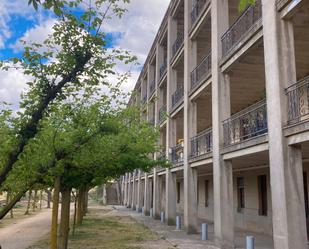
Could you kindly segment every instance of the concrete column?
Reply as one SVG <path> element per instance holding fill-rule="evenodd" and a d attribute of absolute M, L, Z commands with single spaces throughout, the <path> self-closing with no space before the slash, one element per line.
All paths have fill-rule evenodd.
<path fill-rule="evenodd" d="M 135 210 L 136 208 L 136 185 L 135 172 L 133 172 L 132 181 L 133 179 L 132 186 L 132 191 L 131 206 L 132 210 Z"/>
<path fill-rule="evenodd" d="M 126 173 L 125 176 L 125 188 L 124 192 L 125 190 L 124 195 L 124 205 L 127 206 L 128 202 L 128 180 L 129 182 L 128 177 L 128 173 Z"/>
<path fill-rule="evenodd" d="M 144 188 L 144 213 L 147 217 L 150 213 L 151 203 L 150 182 L 148 176 L 149 175 L 145 173 Z"/>
<path fill-rule="evenodd" d="M 228 28 L 229 24 L 228 0 L 211 0 L 212 36 L 211 40 L 212 50 L 212 95 L 213 149 L 213 174 L 214 196 L 214 221 L 215 243 L 222 248 L 233 248 L 234 244 L 234 222 L 233 195 L 232 166 L 231 162 L 227 162 L 223 161 L 220 151 L 224 141 L 222 121 L 230 116 L 230 84 L 228 76 L 222 74 L 219 64 L 222 56 L 222 50 L 221 37 Z"/>
<path fill-rule="evenodd" d="M 128 174 L 128 190 L 127 197 L 128 195 L 127 200 L 127 207 L 130 208 L 131 208 L 132 200 L 132 190 L 131 179 L 131 175 L 133 174 L 129 173 Z"/>
<path fill-rule="evenodd" d="M 176 174 L 171 172 L 170 169 L 167 169 L 166 174 L 166 201 L 165 206 L 166 214 L 165 212 L 166 221 L 168 225 L 175 225 L 176 215 Z"/>
<path fill-rule="evenodd" d="M 143 193 L 142 189 L 141 176 L 141 170 L 139 170 L 138 175 L 137 190 L 137 204 L 136 208 L 138 212 L 140 212 L 142 208 L 143 205 L 142 201 L 143 201 L 142 195 Z"/>
<path fill-rule="evenodd" d="M 262 0 L 265 65 L 266 86 L 268 121 L 269 151 L 272 206 L 273 222 L 273 240 L 275 249 L 298 249 L 307 248 L 306 221 L 305 212 L 302 170 L 302 161 L 301 148 L 298 146 L 292 147 L 288 146 L 283 131 L 284 126 L 287 120 L 287 112 L 286 97 L 284 94 L 284 88 L 293 83 L 296 79 L 293 30 L 292 24 L 287 20 L 281 20 L 279 13 L 276 10 L 276 0 Z"/>
<path fill-rule="evenodd" d="M 156 219 L 160 219 L 160 214 L 161 210 L 160 206 L 160 198 L 159 194 L 160 190 L 160 186 L 159 177 L 156 169 L 154 169 L 153 180 L 154 181 L 153 184 L 154 189 L 153 192 L 153 206 L 154 218 Z"/>
<path fill-rule="evenodd" d="M 192 44 L 189 37 L 190 14 L 192 7 L 192 1 L 184 1 L 185 6 L 184 9 L 184 225 L 188 233 L 196 233 L 198 228 L 197 205 L 197 169 L 191 168 L 189 162 L 190 144 L 189 144 L 192 128 L 193 127 L 191 121 L 192 118 L 195 113 L 191 111 L 193 106 L 189 99 L 188 94 L 190 90 L 190 75 L 192 67 L 192 62 L 193 64 L 195 59 L 192 55 Z"/>

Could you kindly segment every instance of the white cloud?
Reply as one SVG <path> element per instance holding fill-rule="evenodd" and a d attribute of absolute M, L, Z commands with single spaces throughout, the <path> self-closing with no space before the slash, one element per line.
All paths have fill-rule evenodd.
<path fill-rule="evenodd" d="M 155 36 L 169 4 L 170 0 L 132 0 L 128 7 L 128 11 L 121 20 L 114 18 L 111 22 L 107 23 L 104 27 L 107 32 L 120 32 L 123 34 L 116 45 L 124 49 L 129 50 L 138 57 L 140 63 L 144 63 Z M 7 72 L 0 70 L 0 101 L 6 101 L 12 103 L 17 110 L 21 92 L 26 88 L 26 83 L 30 79 L 20 71 L 16 70 L 11 70 Z M 27 0 L 0 0 L 0 50 L 5 44 L 5 40 L 11 35 L 8 23 L 12 15 L 28 16 L 28 18 L 33 18 L 33 9 L 27 6 Z M 50 18 L 43 20 L 39 13 L 37 17 L 39 24 L 25 32 L 21 39 L 28 41 L 39 42 L 43 41 L 51 31 L 55 20 Z M 123 89 L 127 91 L 132 91 L 140 72 L 136 69 L 131 71 L 131 78 L 123 84 Z M 125 72 L 129 69 L 119 63 L 117 70 L 120 74 Z M 18 42 L 10 46 L 17 52 L 22 48 Z"/>
<path fill-rule="evenodd" d="M 15 110 L 19 109 L 19 105 L 20 97 L 21 93 L 26 90 L 27 86 L 26 85 L 27 82 L 31 80 L 30 76 L 25 75 L 21 70 L 15 69 L 11 69 L 7 71 L 0 71 L 0 100 L 3 101 L 7 102 L 13 105 L 13 109 Z"/>
<path fill-rule="evenodd" d="M 5 41 L 11 37 L 12 33 L 12 31 L 10 27 L 9 28 L 9 23 L 12 19 L 12 17 L 16 15 L 24 17 L 30 20 L 34 19 L 33 10 L 33 8 L 29 7 L 27 4 L 28 1 L 24 0 L 1 0 L 0 3 L 0 49 L 5 47 Z"/>
<path fill-rule="evenodd" d="M 170 2 L 170 0 L 131 0 L 130 4 L 127 6 L 128 12 L 119 20 L 116 18 L 113 19 L 104 26 L 104 30 L 107 32 L 120 32 L 123 34 L 116 44 L 119 47 L 130 51 L 139 58 L 137 59 L 142 65 L 146 59 L 162 20 Z M 125 89 L 132 90 L 139 75 L 139 71 L 132 71 L 132 77 L 125 86 Z"/>
<path fill-rule="evenodd" d="M 34 42 L 37 43 L 43 43 L 43 41 L 47 38 L 50 33 L 51 35 L 53 31 L 53 27 L 56 21 L 55 19 L 50 18 L 41 23 L 26 31 L 20 39 L 21 40 L 25 41 L 28 43 Z M 12 48 L 14 52 L 18 52 L 22 50 L 23 46 L 20 41 L 18 41 L 14 44 L 10 45 L 10 48 Z"/>

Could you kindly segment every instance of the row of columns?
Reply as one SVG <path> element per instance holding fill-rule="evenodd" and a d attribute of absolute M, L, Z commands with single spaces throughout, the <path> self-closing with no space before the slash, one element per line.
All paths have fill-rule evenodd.
<path fill-rule="evenodd" d="M 302 173 L 302 155 L 300 146 L 289 146 L 283 132 L 287 120 L 286 97 L 283 92 L 285 88 L 296 81 L 296 72 L 294 48 L 293 26 L 289 20 L 282 20 L 276 9 L 276 0 L 262 0 L 263 22 L 263 41 L 264 47 L 268 124 L 269 152 L 269 160 L 272 202 L 273 241 L 275 249 L 300 249 L 307 248 L 306 222 Z M 216 244 L 222 248 L 233 248 L 234 244 L 233 171 L 232 161 L 223 160 L 221 150 L 223 143 L 223 132 L 222 121 L 230 116 L 230 88 L 229 75 L 221 72 L 220 63 L 222 56 L 221 36 L 229 27 L 228 0 L 211 0 L 211 13 L 212 71 L 212 121 L 213 143 L 213 173 L 214 195 L 214 231 Z M 184 161 L 184 224 L 189 234 L 197 231 L 198 218 L 197 211 L 197 169 L 191 168 L 188 162 L 190 136 L 194 134 L 196 115 L 195 107 L 188 97 L 191 67 L 194 63 L 194 50 L 195 42 L 189 39 L 189 11 L 192 7 L 192 1 L 184 1 L 185 6 L 184 41 Z M 127 173 L 125 177 L 124 205 L 139 210 L 143 207 L 144 212 L 147 216 L 152 206 L 155 218 L 160 218 L 161 207 L 160 194 L 162 183 L 162 178 L 154 168 L 152 180 L 145 174 L 144 186 L 141 182 L 140 173 L 137 178 Z M 175 224 L 176 210 L 176 175 L 167 169 L 165 173 L 165 198 L 166 196 L 165 207 L 166 220 L 169 225 Z M 173 21 L 170 16 L 168 23 L 168 41 L 172 41 L 175 36 L 172 32 Z M 167 151 L 170 143 L 171 125 L 167 120 Z M 171 88 L 170 84 L 173 71 L 168 69 L 167 89 L 169 93 Z M 171 42 L 168 42 L 168 51 L 171 51 Z M 169 97 L 166 107 L 170 108 Z M 170 61 L 170 53 L 168 53 L 168 61 Z"/>

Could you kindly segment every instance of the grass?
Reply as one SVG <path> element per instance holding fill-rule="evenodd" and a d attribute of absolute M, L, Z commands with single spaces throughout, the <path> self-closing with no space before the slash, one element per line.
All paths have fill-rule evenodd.
<path fill-rule="evenodd" d="M 126 216 L 108 215 L 110 214 L 105 215 L 108 210 L 98 207 L 92 207 L 84 220 L 83 225 L 77 227 L 75 236 L 70 235 L 69 242 L 69 249 L 140 249 L 145 248 L 145 245 L 159 240 L 157 235 L 143 225 L 138 223 L 130 217 Z M 27 249 L 49 249 L 48 239 L 47 236 L 44 240 L 40 241 Z"/>

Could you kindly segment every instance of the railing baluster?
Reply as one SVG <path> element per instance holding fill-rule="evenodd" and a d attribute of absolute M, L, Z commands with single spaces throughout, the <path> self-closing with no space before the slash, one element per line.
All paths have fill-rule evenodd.
<path fill-rule="evenodd" d="M 260 0 L 256 0 L 258 1 L 253 5 L 248 6 L 235 22 L 226 32 L 222 37 L 221 39 L 222 45 L 222 50 L 223 56 L 227 55 L 230 50 L 240 41 L 242 37 L 257 21 L 261 19 L 262 15 L 261 9 L 261 5 Z"/>
<path fill-rule="evenodd" d="M 249 107 L 238 113 L 237 113 L 227 120 L 223 121 L 224 137 L 224 145 L 226 146 L 241 142 L 250 138 L 267 133 L 268 129 L 267 128 L 267 120 L 266 103 L 265 99 Z"/>
<path fill-rule="evenodd" d="M 303 79 L 292 85 L 285 90 L 286 91 L 288 107 L 288 123 L 289 125 L 297 123 L 309 119 L 309 76 L 308 76 Z"/>

